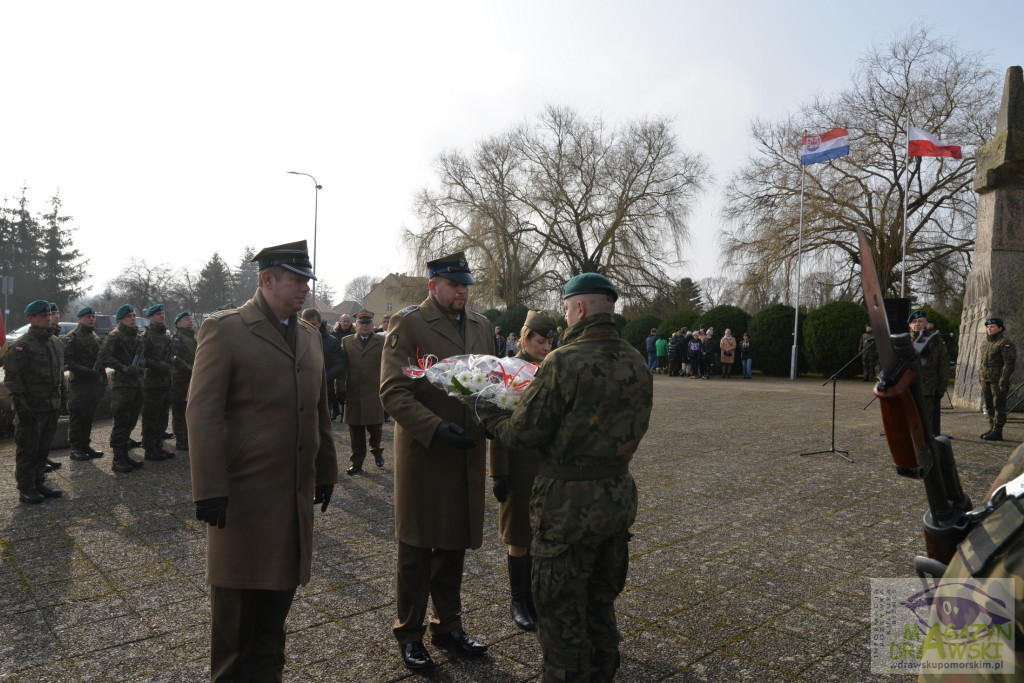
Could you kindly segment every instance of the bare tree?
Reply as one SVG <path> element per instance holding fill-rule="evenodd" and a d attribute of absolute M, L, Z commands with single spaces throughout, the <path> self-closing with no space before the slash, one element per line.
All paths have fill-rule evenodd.
<path fill-rule="evenodd" d="M 822 268 L 833 268 L 835 284 L 859 279 L 859 255 L 853 228 L 862 228 L 870 242 L 884 293 L 897 294 L 904 268 L 913 287 L 922 287 L 936 261 L 950 265 L 943 278 L 930 284 L 956 289 L 966 275 L 973 246 L 974 200 L 971 185 L 975 164 L 969 152 L 962 161 L 911 158 L 907 225 L 908 247 L 906 263 L 902 257 L 904 190 L 908 122 L 964 146 L 979 145 L 994 132 L 998 84 L 991 69 L 979 55 L 961 52 L 952 41 L 931 37 L 926 29 L 918 28 L 898 36 L 886 46 L 874 47 L 865 55 L 850 84 L 836 95 L 815 98 L 793 117 L 773 122 L 754 120 L 751 130 L 755 151 L 748 164 L 728 182 L 725 215 L 732 222 L 723 244 L 746 283 L 766 285 L 781 275 L 785 278 L 787 302 L 795 286 L 801 176 L 799 144 L 803 132 L 843 127 L 850 131 L 851 154 L 833 162 L 806 166 L 803 255 Z"/>
<path fill-rule="evenodd" d="M 363 298 L 369 293 L 372 288 L 379 280 L 373 276 L 369 275 L 361 275 L 354 278 L 347 283 L 345 290 L 344 298 L 347 300 L 362 302 Z"/>
<path fill-rule="evenodd" d="M 144 260 L 138 261 L 133 258 L 117 277 L 110 283 L 113 299 L 121 303 L 132 303 L 139 311 L 144 311 L 146 307 L 155 303 L 167 303 L 168 296 L 173 294 L 176 285 L 171 268 L 167 264 L 149 265 Z"/>
<path fill-rule="evenodd" d="M 724 276 L 714 276 L 701 279 L 699 283 L 700 300 L 702 308 L 706 311 L 721 305 L 736 305 L 739 301 L 740 286 L 736 281 Z"/>

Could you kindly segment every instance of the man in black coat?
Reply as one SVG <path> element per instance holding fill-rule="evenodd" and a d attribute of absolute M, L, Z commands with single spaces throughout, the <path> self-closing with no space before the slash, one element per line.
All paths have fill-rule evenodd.
<path fill-rule="evenodd" d="M 334 380 L 344 372 L 347 362 L 339 340 L 334 334 L 330 333 L 319 312 L 313 308 L 307 308 L 302 311 L 301 318 L 319 329 L 322 340 L 328 395 L 328 402 L 331 407 L 331 419 L 334 420 L 338 416 L 335 412 L 334 408 L 336 401 Z"/>

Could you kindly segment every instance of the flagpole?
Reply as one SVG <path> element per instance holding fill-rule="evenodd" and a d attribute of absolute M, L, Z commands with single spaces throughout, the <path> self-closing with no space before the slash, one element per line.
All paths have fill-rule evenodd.
<path fill-rule="evenodd" d="M 802 244 L 802 231 L 804 212 L 804 185 L 806 170 L 801 157 L 801 185 L 800 202 L 799 225 L 797 269 L 796 292 L 796 299 L 795 304 L 793 342 L 791 354 L 791 368 L 790 379 L 795 381 L 797 373 L 798 343 L 797 341 L 799 313 L 801 274 Z M 804 133 L 806 137 L 806 129 Z"/>
<path fill-rule="evenodd" d="M 902 254 L 902 273 L 900 297 L 905 298 L 907 263 L 907 241 L 908 237 L 907 232 L 908 201 L 909 189 L 909 177 L 910 173 L 909 164 L 909 140 L 910 118 L 908 115 L 908 121 L 906 133 L 906 151 L 905 174 L 904 199 L 903 233 Z"/>

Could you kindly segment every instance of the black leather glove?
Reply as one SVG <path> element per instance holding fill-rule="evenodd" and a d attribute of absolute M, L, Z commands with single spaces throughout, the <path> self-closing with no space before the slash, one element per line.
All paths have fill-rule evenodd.
<path fill-rule="evenodd" d="M 506 476 L 496 476 L 492 478 L 492 491 L 496 500 L 500 503 L 506 502 L 509 491 L 509 478 Z"/>
<path fill-rule="evenodd" d="M 325 512 L 329 505 L 331 500 L 334 488 L 333 484 L 315 485 L 315 493 L 313 501 L 314 506 L 319 503 L 321 506 L 321 513 Z"/>
<path fill-rule="evenodd" d="M 475 442 L 469 437 L 465 436 L 466 432 L 463 428 L 453 422 L 445 420 L 439 424 L 432 440 L 432 444 L 438 443 L 452 448 L 463 449 L 469 449 L 475 447 Z"/>
<path fill-rule="evenodd" d="M 206 522 L 212 526 L 215 525 L 220 529 L 224 528 L 226 521 L 226 510 L 228 502 L 228 497 L 219 497 L 217 498 L 206 499 L 195 502 L 196 515 L 196 519 L 200 521 Z"/>

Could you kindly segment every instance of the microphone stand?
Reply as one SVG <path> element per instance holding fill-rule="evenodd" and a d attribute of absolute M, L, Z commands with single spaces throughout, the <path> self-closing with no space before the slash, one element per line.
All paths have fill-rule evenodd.
<path fill-rule="evenodd" d="M 849 452 L 835 449 L 835 433 L 836 391 L 836 383 L 839 376 L 844 370 L 856 360 L 862 356 L 864 350 L 861 350 L 841 367 L 828 379 L 821 386 L 832 383 L 832 415 L 831 438 L 831 445 L 829 449 L 810 452 L 806 452 L 799 454 L 802 456 L 807 456 L 828 453 L 832 453 L 852 463 L 852 459 L 848 457 Z"/>

